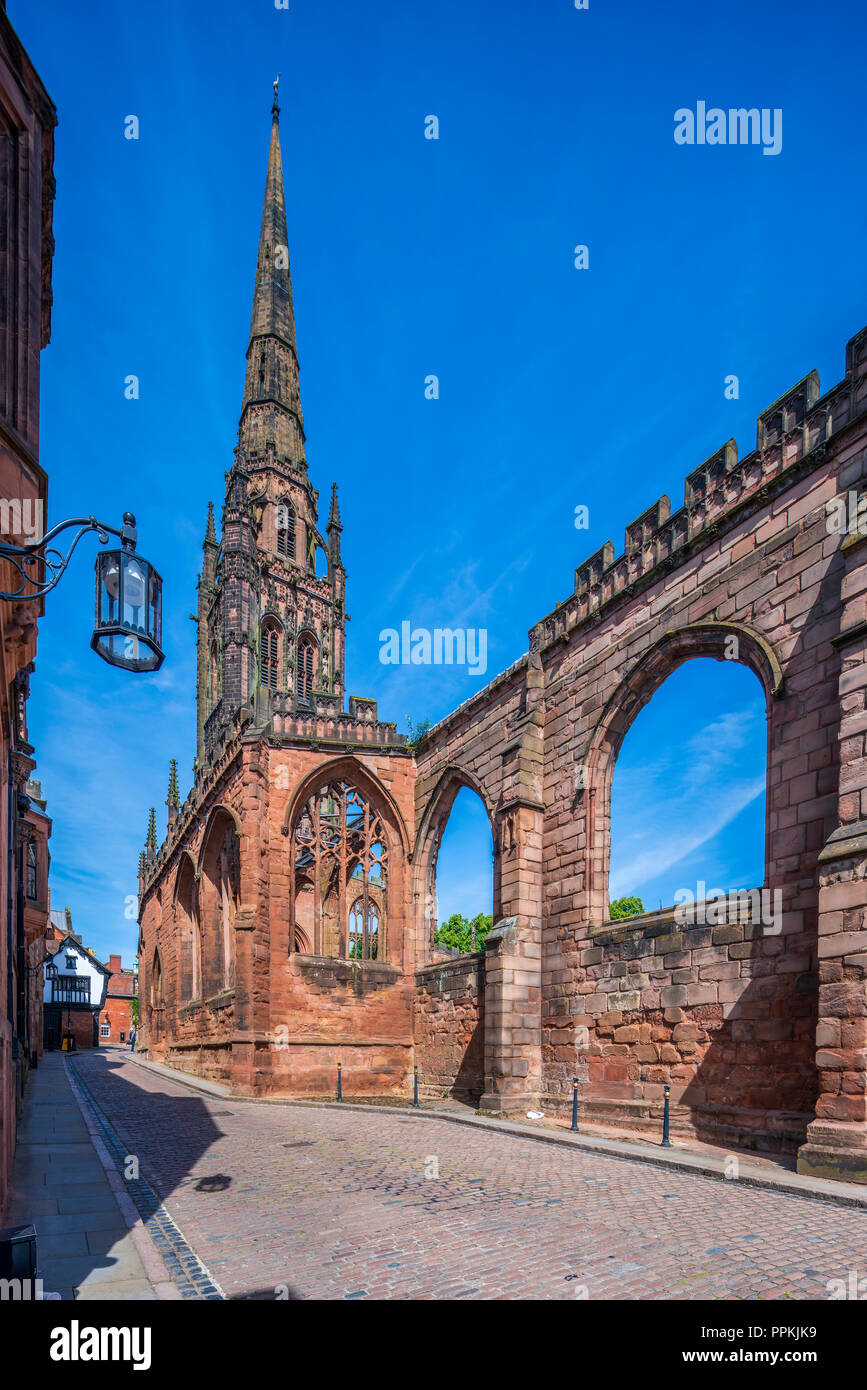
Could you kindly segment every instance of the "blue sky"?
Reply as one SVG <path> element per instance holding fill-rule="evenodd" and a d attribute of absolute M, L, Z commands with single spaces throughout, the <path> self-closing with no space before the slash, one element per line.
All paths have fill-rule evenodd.
<path fill-rule="evenodd" d="M 340 482 L 349 609 L 348 690 L 378 697 L 383 718 L 436 720 L 526 649 L 528 627 L 571 591 L 574 566 L 610 537 L 620 550 L 624 526 L 666 490 L 678 506 L 685 475 L 732 435 L 744 454 L 754 446 L 756 414 L 814 366 L 827 387 L 843 375 L 845 341 L 867 322 L 863 272 L 867 197 L 862 168 L 861 100 L 867 15 L 845 3 L 732 3 L 694 12 L 684 5 L 592 2 L 586 12 L 563 0 L 442 0 L 437 6 L 294 0 L 286 12 L 265 1 L 155 0 L 145 6 L 9 0 L 8 11 L 58 107 L 53 340 L 43 356 L 42 461 L 50 476 L 49 521 L 92 511 L 115 523 L 127 506 L 139 517 L 140 549 L 164 573 L 166 664 L 156 677 L 132 677 L 109 669 L 89 651 L 94 540 L 84 543 L 43 618 L 29 722 L 53 824 L 52 894 L 97 951 L 133 953 L 137 933 L 128 908 L 150 804 L 163 830 L 169 757 L 177 756 L 185 795 L 194 751 L 194 597 L 208 497 L 220 504 L 237 428 L 267 151 L 271 81 L 281 70 L 282 138 L 308 457 L 324 502 L 332 479 Z M 380 664 L 378 632 L 409 618 L 416 625 L 486 628 L 488 673 Z M 697 103 L 783 109 L 783 151 L 674 144 L 674 111 Z M 478 850 L 460 812 L 450 831 L 458 868 L 440 887 L 441 909 L 476 911 Z M 706 808 L 719 876 L 740 874 L 748 803 L 715 829 L 718 807 Z M 701 708 L 735 746 L 748 695 L 724 686 L 719 678 Z M 654 731 L 656 747 L 681 739 L 688 692 Z M 671 780 L 657 770 L 632 793 L 657 805 Z M 648 880 L 649 901 L 680 883 L 687 865 L 674 863 L 666 883 Z M 727 779 L 745 787 L 749 757 L 735 749 Z M 140 400 L 123 399 L 127 373 L 141 377 Z M 122 138 L 126 115 L 139 116 L 141 139 Z M 575 245 L 589 245 L 590 269 L 573 268 Z M 426 115 L 439 116 L 440 140 L 424 140 Z M 740 399 L 724 399 L 726 374 L 739 375 Z M 424 378 L 439 377 L 440 399 L 425 400 Z M 574 529 L 577 504 L 589 507 L 589 529 Z"/>

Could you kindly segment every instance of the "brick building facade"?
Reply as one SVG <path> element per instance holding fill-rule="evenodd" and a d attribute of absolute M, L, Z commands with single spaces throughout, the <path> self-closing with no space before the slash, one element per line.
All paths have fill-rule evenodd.
<path fill-rule="evenodd" d="M 627 526 L 622 554 L 610 542 L 577 569 L 570 595 L 530 631 L 527 654 L 410 747 L 368 700 L 344 699 L 344 590 L 336 487 L 324 536 L 318 527 L 318 495 L 307 476 L 275 103 L 239 439 L 228 481 L 220 540 L 209 512 L 198 604 L 198 749 L 194 787 L 182 806 L 172 769 L 167 837 L 159 847 L 153 815 L 140 867 L 141 1043 L 153 1054 L 200 1075 L 228 1078 L 242 1093 L 333 1094 L 340 1061 L 347 1095 L 403 1090 L 414 1063 L 429 1092 L 453 1091 L 497 1113 L 567 1106 L 574 1072 L 587 1067 L 587 1115 L 614 1124 L 658 1127 L 664 1084 L 671 1084 L 675 1126 L 718 1142 L 795 1152 L 803 1171 L 867 1181 L 867 711 L 867 536 L 831 526 L 834 502 L 860 490 L 867 467 L 867 329 L 847 344 L 845 377 L 823 395 L 813 371 L 759 416 L 756 449 L 740 460 L 733 440 L 689 474 L 679 510 L 665 496 Z M 759 896 L 703 910 L 703 920 L 685 926 L 672 909 L 612 923 L 608 910 L 611 781 L 618 750 L 637 713 L 675 668 L 697 655 L 737 660 L 753 670 L 764 691 L 768 724 L 766 860 L 763 889 L 780 896 L 781 915 L 769 930 Z M 437 963 L 433 951 L 436 855 L 454 799 L 462 786 L 477 791 L 489 813 L 494 845 L 494 927 L 481 954 Z"/>
<path fill-rule="evenodd" d="M 49 340 L 51 306 L 54 107 L 0 4 L 0 541 L 17 544 L 34 539 L 47 505 L 47 478 L 39 463 L 39 391 L 40 353 Z M 42 968 L 39 942 L 47 922 L 47 893 L 27 899 L 26 880 L 34 866 L 32 844 L 47 875 L 47 818 L 31 815 L 27 784 L 35 769 L 34 751 L 27 738 L 26 705 L 36 649 L 37 621 L 42 612 L 41 598 L 21 603 L 0 600 L 0 900 L 4 910 L 0 931 L 0 1206 L 5 1199 L 14 1148 L 17 1113 L 29 1066 L 41 1043 L 41 1021 L 32 977 Z M 21 579 L 6 558 L 0 560 L 0 591 L 14 591 Z"/>
<path fill-rule="evenodd" d="M 133 968 L 123 968 L 121 955 L 111 954 L 108 963 L 109 975 L 104 1003 L 99 1014 L 98 1044 L 103 1045 L 114 1044 L 121 1045 L 128 1043 L 132 1026 L 132 1005 L 138 989 L 137 971 Z"/>

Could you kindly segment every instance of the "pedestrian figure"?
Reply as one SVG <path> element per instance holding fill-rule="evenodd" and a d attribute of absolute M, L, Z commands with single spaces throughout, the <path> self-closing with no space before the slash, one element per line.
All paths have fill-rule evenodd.
<path fill-rule="evenodd" d="M 135 1044 L 136 1035 L 136 1031 L 133 1027 L 130 1032 L 129 1039 L 129 1044 L 130 1050 L 134 1050 Z"/>

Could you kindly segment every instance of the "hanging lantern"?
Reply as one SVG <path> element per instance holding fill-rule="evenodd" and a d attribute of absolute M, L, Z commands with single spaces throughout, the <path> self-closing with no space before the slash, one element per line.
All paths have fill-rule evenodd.
<path fill-rule="evenodd" d="M 164 659 L 161 643 L 161 577 L 146 559 L 135 552 L 136 537 L 135 518 L 131 513 L 124 513 L 121 550 L 99 552 L 95 568 L 96 578 L 95 623 L 91 646 L 107 663 L 132 671 L 153 671 L 159 669 Z"/>

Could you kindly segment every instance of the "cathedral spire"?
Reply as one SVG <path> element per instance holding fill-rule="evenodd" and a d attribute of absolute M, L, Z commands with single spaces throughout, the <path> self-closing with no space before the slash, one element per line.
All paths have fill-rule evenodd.
<path fill-rule="evenodd" d="M 204 545 L 209 545 L 218 546 L 215 528 L 213 501 L 208 501 L 208 513 Z"/>
<path fill-rule="evenodd" d="M 168 820 L 170 827 L 177 819 L 180 806 L 177 766 L 177 759 L 170 759 L 170 773 L 167 800 L 168 814 Z"/>
<path fill-rule="evenodd" d="M 299 377 L 279 127 L 279 106 L 275 81 L 270 144 L 258 253 L 239 443 L 250 458 L 263 454 L 270 444 L 290 462 L 304 466 L 304 434 L 300 400 Z"/>
<path fill-rule="evenodd" d="M 332 492 L 330 512 L 328 526 L 329 530 L 335 528 L 342 529 L 339 507 L 338 496 L 338 486 L 335 481 L 332 485 Z"/>

